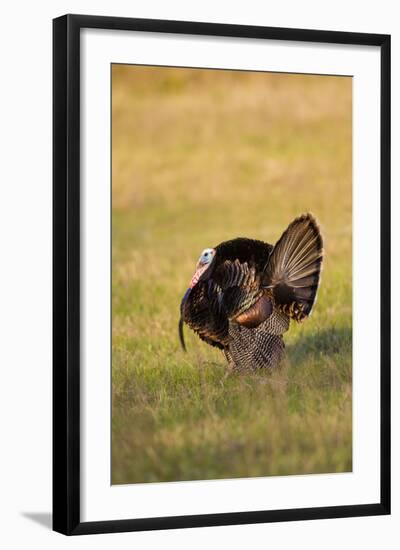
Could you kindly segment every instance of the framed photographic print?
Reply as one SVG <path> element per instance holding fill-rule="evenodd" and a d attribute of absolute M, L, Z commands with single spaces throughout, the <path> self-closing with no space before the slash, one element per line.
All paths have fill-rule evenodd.
<path fill-rule="evenodd" d="M 390 36 L 384 35 L 187 22 L 67 15 L 54 21 L 54 529 L 67 535 L 386 514 L 390 513 Z"/>

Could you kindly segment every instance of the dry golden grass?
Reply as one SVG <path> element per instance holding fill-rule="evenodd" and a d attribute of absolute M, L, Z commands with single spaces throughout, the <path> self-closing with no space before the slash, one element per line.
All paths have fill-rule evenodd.
<path fill-rule="evenodd" d="M 113 341 L 112 482 L 121 483 L 351 471 L 351 102 L 351 78 L 118 66 L 113 66 L 113 170 Z M 177 327 L 180 300 L 187 287 L 200 251 L 232 237 L 245 236 L 275 242 L 291 219 L 305 211 L 311 211 L 319 218 L 325 239 L 326 258 L 318 301 L 311 319 L 287 332 L 287 364 L 271 376 L 265 373 L 225 377 L 226 368 L 222 355 L 187 332 L 188 355 L 179 350 Z"/>

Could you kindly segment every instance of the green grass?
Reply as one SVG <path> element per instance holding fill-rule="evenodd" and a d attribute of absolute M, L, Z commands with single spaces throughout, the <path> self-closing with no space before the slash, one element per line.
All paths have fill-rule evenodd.
<path fill-rule="evenodd" d="M 352 443 L 351 192 L 351 82 L 350 78 L 199 71 L 113 66 L 113 262 L 112 275 L 113 339 L 112 376 L 112 483 L 128 483 L 350 471 L 352 467 Z M 240 235 L 275 242 L 293 217 L 310 210 L 319 218 L 324 236 L 326 255 L 321 287 L 312 317 L 301 325 L 293 325 L 285 336 L 288 356 L 282 368 L 273 373 L 228 375 L 223 354 L 203 343 L 186 327 L 187 355 L 180 350 L 177 333 L 180 300 L 187 287 L 201 249 Z"/>

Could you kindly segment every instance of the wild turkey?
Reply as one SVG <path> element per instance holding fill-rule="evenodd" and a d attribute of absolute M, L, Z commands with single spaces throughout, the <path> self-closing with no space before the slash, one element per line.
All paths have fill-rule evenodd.
<path fill-rule="evenodd" d="M 182 347 L 186 350 L 183 335 L 183 323 L 187 324 L 203 341 L 222 350 L 231 368 L 238 370 L 256 370 L 260 368 L 272 369 L 278 365 L 284 353 L 283 335 L 289 328 L 290 319 L 301 321 L 309 316 L 315 302 L 320 279 L 323 254 L 323 242 L 318 224 L 311 214 L 303 214 L 291 223 L 274 246 L 259 240 L 239 238 L 224 242 L 213 248 L 207 248 L 201 254 L 189 287 L 182 300 L 180 310 L 179 334 Z"/>

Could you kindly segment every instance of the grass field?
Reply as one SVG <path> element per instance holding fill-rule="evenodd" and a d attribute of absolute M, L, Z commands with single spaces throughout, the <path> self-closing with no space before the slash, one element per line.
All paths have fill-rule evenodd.
<path fill-rule="evenodd" d="M 112 480 L 113 484 L 351 471 L 352 465 L 352 353 L 351 78 L 113 66 L 112 161 L 113 208 L 112 289 Z M 274 243 L 292 218 L 308 210 L 319 218 L 325 241 L 326 258 L 317 304 L 310 319 L 286 332 L 287 360 L 278 372 L 226 376 L 226 363 L 221 353 L 205 344 L 186 328 L 187 355 L 180 350 L 177 332 L 180 303 L 202 249 L 241 235 Z"/>

